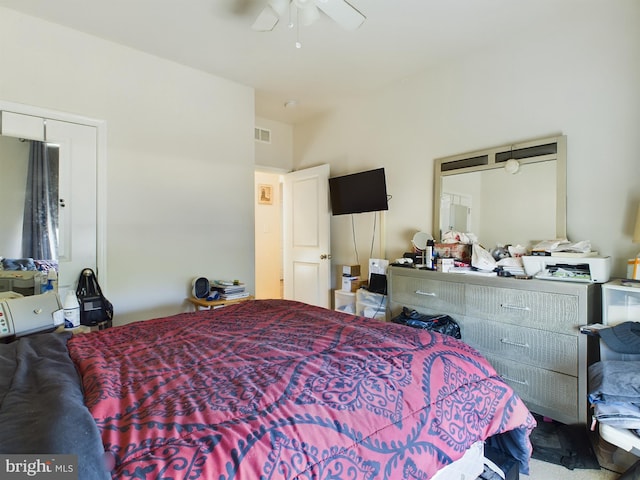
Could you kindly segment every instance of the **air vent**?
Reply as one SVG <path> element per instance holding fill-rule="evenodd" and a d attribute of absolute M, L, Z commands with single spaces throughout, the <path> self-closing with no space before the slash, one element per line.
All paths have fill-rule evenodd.
<path fill-rule="evenodd" d="M 254 139 L 259 142 L 266 143 L 271 143 L 271 131 L 267 129 L 264 129 L 259 127 L 255 127 L 254 130 Z"/>

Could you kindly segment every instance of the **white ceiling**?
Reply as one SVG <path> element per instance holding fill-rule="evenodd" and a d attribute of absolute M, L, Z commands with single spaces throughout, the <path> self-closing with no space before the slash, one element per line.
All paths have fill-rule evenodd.
<path fill-rule="evenodd" d="M 348 0 L 368 18 L 358 30 L 346 31 L 324 15 L 310 27 L 300 27 L 299 34 L 302 48 L 295 49 L 296 29 L 289 29 L 285 18 L 270 32 L 254 32 L 250 26 L 268 0 L 0 0 L 0 5 L 35 16 L 251 86 L 256 88 L 256 115 L 293 124 L 329 108 L 350 97 L 370 94 L 393 82 L 429 68 L 437 63 L 506 41 L 524 30 L 530 30 L 552 19 L 569 18 L 575 8 L 585 8 L 585 0 Z M 297 108 L 284 108 L 287 100 L 296 100 Z"/>

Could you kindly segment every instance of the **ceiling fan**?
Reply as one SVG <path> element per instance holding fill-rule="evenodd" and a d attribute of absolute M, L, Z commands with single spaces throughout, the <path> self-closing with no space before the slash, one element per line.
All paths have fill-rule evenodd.
<path fill-rule="evenodd" d="M 290 21 L 293 17 L 292 11 L 294 8 L 298 23 L 305 26 L 312 25 L 320 16 L 321 11 L 345 29 L 350 30 L 356 30 L 364 21 L 366 17 L 345 0 L 269 0 L 267 5 L 258 16 L 252 26 L 252 30 L 264 32 L 273 30 L 281 18 L 288 14 Z"/>

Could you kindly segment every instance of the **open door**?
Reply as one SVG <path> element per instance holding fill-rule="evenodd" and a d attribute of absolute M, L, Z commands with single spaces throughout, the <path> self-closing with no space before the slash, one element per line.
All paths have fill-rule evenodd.
<path fill-rule="evenodd" d="M 284 213 L 283 217 L 284 231 L 284 298 L 303 302 L 327 308 L 331 305 L 330 285 L 331 280 L 330 243 L 330 216 L 328 187 L 329 165 L 319 166 L 286 174 L 284 178 Z"/>

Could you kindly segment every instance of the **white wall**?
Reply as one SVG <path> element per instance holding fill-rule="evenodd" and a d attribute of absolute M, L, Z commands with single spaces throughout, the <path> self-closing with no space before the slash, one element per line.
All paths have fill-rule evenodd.
<path fill-rule="evenodd" d="M 254 264 L 253 251 L 254 91 L 250 88 L 0 7 L 0 44 L 2 48 L 2 68 L 0 72 L 0 97 L 4 100 L 105 120 L 107 125 L 107 277 L 102 286 L 115 308 L 115 324 L 181 312 L 187 307 L 183 299 L 188 295 L 192 278 L 201 275 L 217 278 L 240 278 L 253 290 Z"/>
<path fill-rule="evenodd" d="M 640 3 L 635 0 L 583 1 L 567 19 L 551 19 L 547 25 L 536 24 L 516 37 L 508 37 L 501 44 L 408 78 L 369 97 L 346 105 L 338 111 L 294 128 L 294 156 L 297 169 L 330 162 L 332 176 L 385 165 L 388 193 L 393 196 L 386 217 L 387 258 L 396 258 L 409 248 L 412 235 L 419 230 L 431 231 L 433 202 L 433 158 L 560 133 L 567 135 L 568 151 L 567 220 L 568 236 L 572 241 L 591 239 L 594 249 L 614 257 L 614 274 L 624 277 L 626 259 L 636 254 L 639 247 L 631 242 L 631 227 L 640 197 L 640 136 L 638 130 L 640 123 Z M 349 223 L 336 216 L 332 222 L 332 254 L 334 264 L 349 263 L 353 250 Z M 362 234 L 363 251 L 369 238 Z"/>
<path fill-rule="evenodd" d="M 271 143 L 260 142 L 256 142 L 255 147 L 255 163 L 260 168 L 273 168 L 285 171 L 291 171 L 293 168 L 293 127 L 287 124 L 262 117 L 255 117 L 255 126 L 271 131 Z"/>

